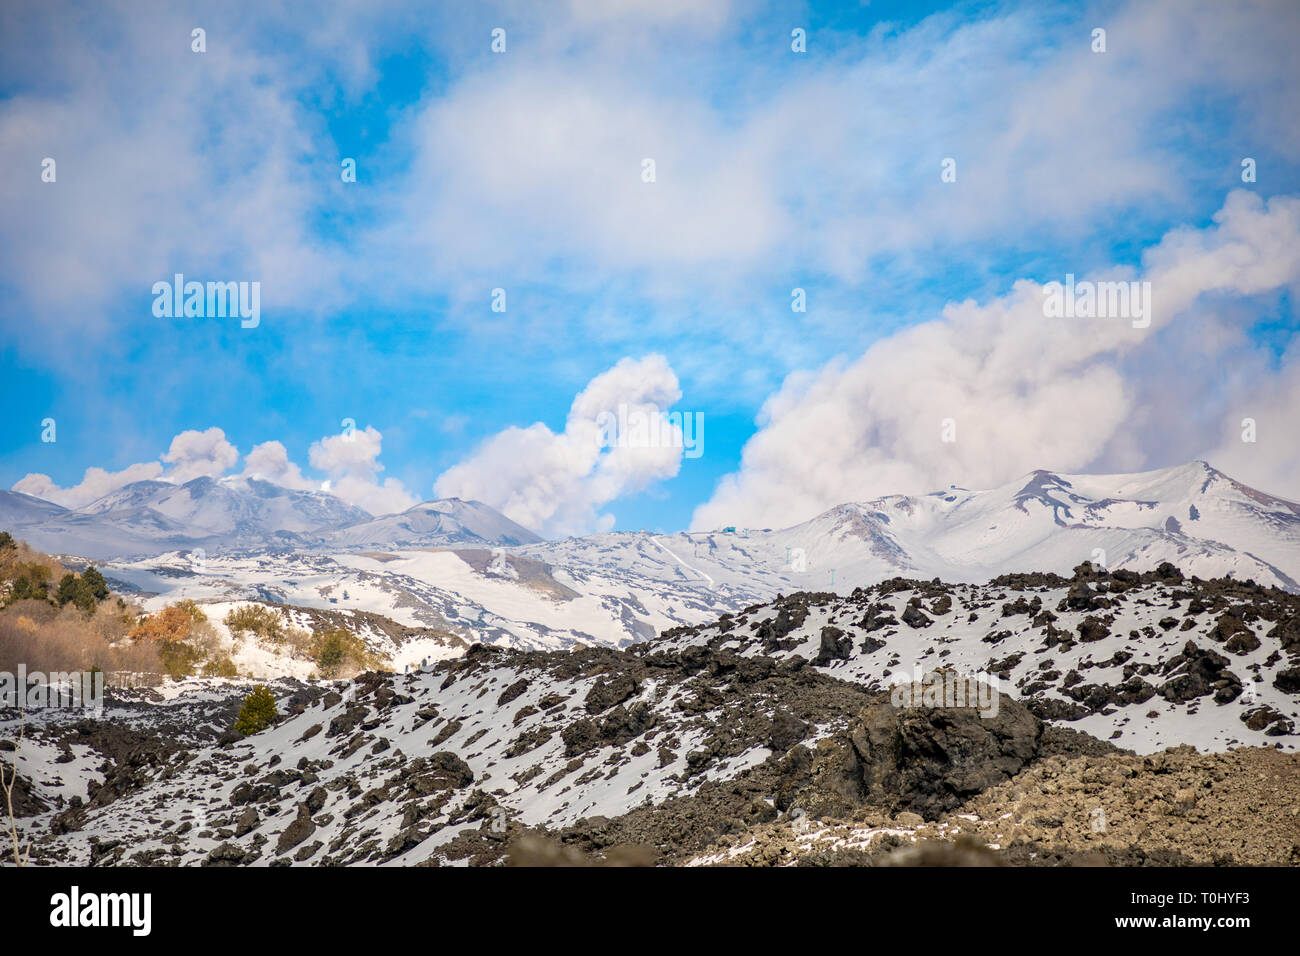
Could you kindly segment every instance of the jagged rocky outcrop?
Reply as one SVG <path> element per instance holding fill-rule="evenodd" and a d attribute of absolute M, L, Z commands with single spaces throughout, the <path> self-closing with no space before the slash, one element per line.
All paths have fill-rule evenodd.
<path fill-rule="evenodd" d="M 244 738 L 229 732 L 246 686 L 209 679 L 171 701 L 150 692 L 114 692 L 100 719 L 60 711 L 29 715 L 29 733 L 47 762 L 33 776 L 32 796 L 45 806 L 23 821 L 37 863 L 287 865 L 499 863 L 524 835 L 537 835 L 598 861 L 620 846 L 653 847 L 657 863 L 675 863 L 758 827 L 876 812 L 936 821 L 1051 759 L 1153 753 L 1183 742 L 1221 751 L 1245 742 L 1295 751 L 1299 654 L 1291 637 L 1300 597 L 1233 580 L 1200 581 L 1165 567 L 1140 575 L 1080 565 L 1073 578 L 1014 574 L 980 586 L 896 578 L 851 593 L 802 592 L 744 608 L 707 626 L 679 627 L 632 647 L 530 652 L 475 644 L 462 657 L 405 675 L 368 673 L 351 682 L 275 682 L 281 718 L 266 731 Z M 996 689 L 988 708 L 895 694 L 932 674 L 979 675 Z M 903 620 L 911 609 L 930 622 L 914 628 Z"/>

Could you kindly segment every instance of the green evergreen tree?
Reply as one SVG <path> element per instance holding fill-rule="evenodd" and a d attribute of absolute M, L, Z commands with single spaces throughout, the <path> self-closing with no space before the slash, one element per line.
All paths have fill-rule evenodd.
<path fill-rule="evenodd" d="M 108 597 L 110 592 L 106 579 L 96 567 L 90 565 L 81 576 L 94 600 L 101 601 Z"/>
<path fill-rule="evenodd" d="M 344 638 L 347 632 L 337 628 L 333 628 L 317 636 L 317 645 L 316 662 L 322 675 L 329 677 L 335 676 L 343 663 L 347 650 Z"/>
<path fill-rule="evenodd" d="M 22 572 L 15 578 L 9 598 L 10 603 L 25 599 L 48 600 L 48 569 L 41 565 L 24 565 Z"/>
<path fill-rule="evenodd" d="M 93 612 L 97 602 L 90 583 L 86 581 L 84 577 L 79 577 L 72 573 L 67 573 L 60 581 L 55 594 L 55 601 L 61 607 L 71 602 L 85 613 L 89 614 Z"/>
<path fill-rule="evenodd" d="M 60 581 L 55 593 L 55 601 L 59 606 L 63 606 L 70 602 L 74 602 L 80 594 L 80 584 L 75 574 L 70 572 L 65 574 Z"/>
<path fill-rule="evenodd" d="M 265 686 L 257 685 L 251 693 L 245 697 L 233 729 L 245 736 L 259 732 L 270 726 L 279 716 L 273 696 Z"/>

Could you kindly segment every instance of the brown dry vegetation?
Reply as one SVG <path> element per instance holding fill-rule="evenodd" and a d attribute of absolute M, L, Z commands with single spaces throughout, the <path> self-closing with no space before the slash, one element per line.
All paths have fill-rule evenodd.
<path fill-rule="evenodd" d="M 6 602 L 14 590 L 15 584 L 25 577 L 40 580 L 54 587 L 66 571 L 62 565 L 48 556 L 32 549 L 23 541 L 13 541 L 7 545 L 0 543 L 0 601 Z"/>
<path fill-rule="evenodd" d="M 39 601 L 25 600 L 0 611 L 0 670 L 16 672 L 21 663 L 30 672 L 87 670 L 96 666 L 105 671 L 129 671 L 156 672 L 160 670 L 157 649 L 150 645 L 123 641 L 135 616 L 117 609 L 114 602 L 103 602 L 89 619 L 71 604 L 60 609 Z"/>
<path fill-rule="evenodd" d="M 224 622 L 238 642 L 250 636 L 297 660 L 311 661 L 316 664 L 320 675 L 329 678 L 351 678 L 366 671 L 384 668 L 385 660 L 368 649 L 364 641 L 347 628 L 338 626 L 321 627 L 310 630 L 291 625 L 278 609 L 261 604 L 252 603 L 230 609 Z"/>
<path fill-rule="evenodd" d="M 99 601 L 82 593 L 83 607 L 60 597 L 58 585 L 66 576 L 79 577 L 51 558 L 0 532 L 0 670 L 16 672 L 21 664 L 30 673 L 99 669 L 181 677 L 200 672 L 208 676 L 236 677 L 235 666 L 223 649 L 220 636 L 195 601 L 179 601 L 150 616 L 112 592 Z"/>
<path fill-rule="evenodd" d="M 20 664 L 29 672 L 91 670 L 161 672 L 156 645 L 130 640 L 130 633 L 139 621 L 139 609 L 111 593 L 104 600 L 92 602 L 89 613 L 74 604 L 55 605 L 56 585 L 70 572 L 62 564 L 20 542 L 0 537 L 0 670 L 16 672 Z M 45 585 L 46 597 L 23 597 L 34 585 Z"/>
<path fill-rule="evenodd" d="M 60 607 L 53 602 L 57 584 L 70 572 L 56 561 L 19 541 L 13 542 L 0 538 L 0 670 L 16 672 L 20 664 L 30 672 L 73 671 L 98 667 L 106 671 L 120 670 L 154 672 L 160 670 L 156 648 L 126 640 L 138 617 L 138 610 L 113 594 L 93 605 L 88 613 L 71 602 Z M 33 584 L 45 586 L 48 598 L 20 596 L 31 591 Z"/>

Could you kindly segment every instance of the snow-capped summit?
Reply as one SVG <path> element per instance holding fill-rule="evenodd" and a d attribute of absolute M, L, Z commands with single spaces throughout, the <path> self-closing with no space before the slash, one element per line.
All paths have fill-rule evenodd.
<path fill-rule="evenodd" d="M 148 557 L 202 547 L 207 552 L 294 548 L 299 550 L 443 546 L 514 546 L 542 541 L 539 537 L 481 502 L 456 499 L 423 502 L 399 514 L 376 517 L 326 491 L 289 489 L 257 477 L 198 477 L 182 484 L 154 479 L 132 482 L 76 510 L 14 491 L 0 494 L 0 524 L 43 550 L 99 560 Z"/>
<path fill-rule="evenodd" d="M 542 541 L 540 537 L 481 502 L 452 498 L 422 502 L 401 513 L 381 517 L 346 527 L 328 536 L 328 543 L 341 547 L 372 546 L 398 547 L 431 546 L 454 544 L 504 546 L 526 545 Z"/>
<path fill-rule="evenodd" d="M 198 477 L 182 484 L 159 481 L 138 481 L 120 488 L 80 509 L 84 514 L 109 515 L 120 521 L 129 521 L 131 516 L 146 511 L 152 511 L 175 523 L 182 532 L 192 537 L 211 535 L 234 535 L 251 538 L 259 534 L 320 532 L 368 520 L 368 513 L 324 492 L 292 490 L 257 478 L 230 477 L 226 478 Z"/>
<path fill-rule="evenodd" d="M 11 530 L 28 526 L 64 513 L 69 510 L 60 505 L 22 492 L 7 490 L 0 490 L 0 530 Z"/>
<path fill-rule="evenodd" d="M 1300 505 L 1247 487 L 1200 460 L 1177 466 L 1136 474 L 1078 475 L 1036 470 L 1002 486 L 980 492 L 951 488 L 920 496 L 895 495 L 833 508 L 808 522 L 774 534 L 805 547 L 809 562 L 841 569 L 841 580 L 869 582 L 885 572 L 975 582 L 1009 571 L 1068 571 L 1086 559 L 1110 567 L 1152 567 L 1168 559 L 1193 574 L 1234 576 L 1300 589 Z"/>

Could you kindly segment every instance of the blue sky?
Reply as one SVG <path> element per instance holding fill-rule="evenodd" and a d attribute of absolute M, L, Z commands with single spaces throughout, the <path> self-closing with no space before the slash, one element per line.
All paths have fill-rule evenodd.
<path fill-rule="evenodd" d="M 1 483 L 70 503 L 149 469 L 169 477 L 250 470 L 243 457 L 267 441 L 283 445 L 285 481 L 331 486 L 374 512 L 446 492 L 481 498 L 549 534 L 616 528 L 783 524 L 849 498 L 1009 480 L 1026 467 L 1135 471 L 1204 456 L 1271 491 L 1295 496 L 1296 442 L 1283 426 L 1297 406 L 1295 277 L 1287 250 L 1300 178 L 1295 4 L 1001 4 L 576 2 L 325 4 L 306 14 L 292 4 L 8 4 L 0 15 L 0 243 Z M 1015 319 L 1017 280 L 1045 283 L 1068 274 L 1154 277 L 1180 310 L 1139 337 L 1047 336 L 1035 319 Z M 700 458 L 595 452 L 569 408 L 584 393 L 703 414 L 706 440 Z M 151 286 L 179 271 L 191 279 L 260 281 L 261 323 L 153 316 Z M 1239 265 L 1243 248 L 1262 274 L 1190 281 L 1189 249 Z M 954 449 L 909 436 L 919 414 L 928 437 L 944 409 L 973 427 Z M 1028 341 L 1051 369 L 1038 380 L 999 364 Z M 1244 415 L 1276 424 L 1250 449 L 1231 439 Z M 347 418 L 374 435 L 346 447 L 331 441 Z M 806 289 L 808 312 L 791 312 L 792 288 Z M 357 182 L 340 181 L 342 158 L 356 159 Z M 957 182 L 940 180 L 943 158 L 957 159 Z M 807 30 L 807 53 L 791 51 L 793 28 Z M 490 310 L 492 289 L 506 289 L 507 312 Z M 57 181 L 41 182 L 43 158 L 57 160 Z M 206 30 L 206 53 L 191 51 L 192 28 Z M 1257 181 L 1242 182 L 1242 157 L 1256 161 Z M 643 158 L 656 159 L 656 182 L 641 181 Z M 496 27 L 506 30 L 506 53 L 489 49 Z M 57 441 L 41 441 L 44 419 L 57 421 Z M 1092 51 L 1094 28 L 1106 29 L 1106 52 Z"/>

